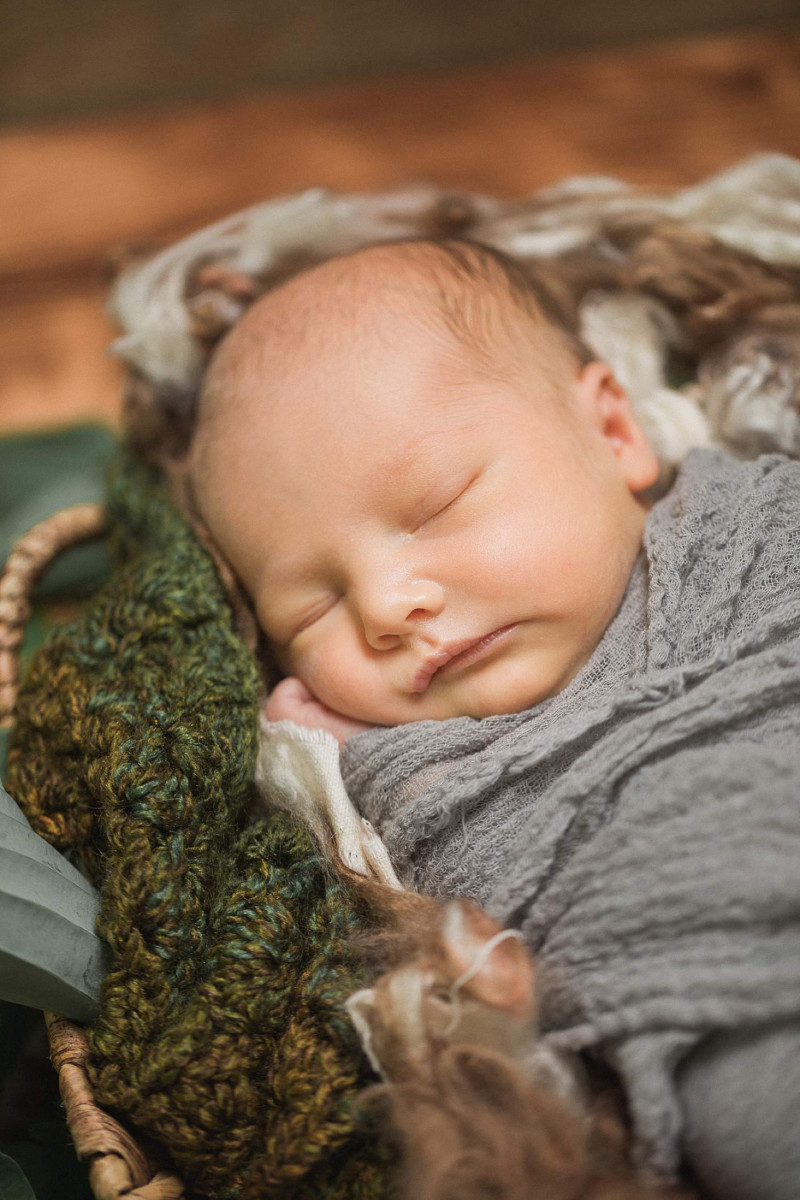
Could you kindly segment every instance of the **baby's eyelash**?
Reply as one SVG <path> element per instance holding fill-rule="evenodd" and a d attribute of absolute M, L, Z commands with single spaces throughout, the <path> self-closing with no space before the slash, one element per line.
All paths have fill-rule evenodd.
<path fill-rule="evenodd" d="M 438 517 L 442 515 L 458 502 L 472 486 L 478 477 L 478 475 L 474 475 L 467 483 L 451 500 L 416 526 L 411 532 L 416 533 L 428 523 Z"/>
<path fill-rule="evenodd" d="M 332 596 L 325 602 L 324 607 L 319 607 L 314 610 L 299 623 L 292 631 L 287 639 L 285 644 L 287 645 L 303 632 L 324 616 L 339 600 L 339 596 Z"/>

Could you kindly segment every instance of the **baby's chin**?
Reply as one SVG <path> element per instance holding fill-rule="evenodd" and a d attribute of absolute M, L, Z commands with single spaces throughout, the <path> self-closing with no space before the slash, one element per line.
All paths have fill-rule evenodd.
<path fill-rule="evenodd" d="M 428 720 L 444 720 L 462 717 L 477 719 L 511 714 L 527 710 L 557 694 L 568 684 L 583 664 L 584 658 L 577 661 L 573 658 L 567 663 L 536 663 L 514 662 L 489 664 L 479 664 L 456 679 L 432 680 L 427 691 L 416 696 L 388 697 L 383 701 L 366 706 L 352 716 L 371 724 L 388 726 Z"/>

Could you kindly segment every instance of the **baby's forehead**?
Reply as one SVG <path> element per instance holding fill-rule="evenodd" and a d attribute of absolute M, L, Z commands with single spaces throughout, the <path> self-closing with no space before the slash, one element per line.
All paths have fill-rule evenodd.
<path fill-rule="evenodd" d="M 334 257 L 301 272 L 267 293 L 255 302 L 228 339 L 232 345 L 245 347 L 267 333 L 275 343 L 294 336 L 322 337 L 330 329 L 345 329 L 354 313 L 365 313 L 380 307 L 401 318 L 412 309 L 440 309 L 443 302 L 456 302 L 464 288 L 458 288 L 454 275 L 442 270 L 441 252 L 433 243 L 419 242 L 372 246 L 354 253 Z"/>
<path fill-rule="evenodd" d="M 496 278 L 469 278 L 469 287 L 442 269 L 438 249 L 422 242 L 380 247 L 330 260 L 289 280 L 257 302 L 223 344 L 208 373 L 200 408 L 194 459 L 198 476 L 210 472 L 217 482 L 233 470 L 237 454 L 252 455 L 252 442 L 265 454 L 265 467 L 284 480 L 312 459 L 326 480 L 338 462 L 370 459 L 393 476 L 413 467 L 429 444 L 438 440 L 438 457 L 445 458 L 448 446 L 441 436 L 453 424 L 485 420 L 486 400 L 515 387 L 526 372 L 528 390 L 550 392 L 556 375 L 565 378 L 566 354 L 555 345 L 553 330 L 532 328 L 529 316 L 484 304 L 484 293 L 497 285 Z M 539 338 L 543 353 L 529 351 Z"/>
<path fill-rule="evenodd" d="M 422 240 L 373 246 L 331 259 L 303 271 L 260 298 L 227 337 L 209 367 L 203 389 L 204 398 L 216 391 L 222 378 L 243 388 L 255 379 L 291 366 L 293 375 L 305 364 L 347 346 L 400 336 L 403 325 L 427 332 L 432 339 L 460 341 L 462 349 L 479 352 L 482 358 L 503 354 L 502 334 L 523 316 L 519 302 L 512 294 L 502 268 L 490 257 L 487 265 L 481 256 L 490 253 L 485 248 L 460 246 L 455 260 L 453 247 Z M 466 267 L 474 255 L 483 266 Z"/>

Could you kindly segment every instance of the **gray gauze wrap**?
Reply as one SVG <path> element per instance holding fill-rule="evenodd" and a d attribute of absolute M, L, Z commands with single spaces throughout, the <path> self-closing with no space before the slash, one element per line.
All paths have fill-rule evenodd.
<path fill-rule="evenodd" d="M 716 449 L 690 453 L 672 489 L 648 514 L 643 545 L 619 609 L 589 661 L 562 692 L 519 714 L 414 723 L 358 733 L 341 749 L 342 777 L 358 809 L 378 828 L 405 883 L 436 895 L 469 894 L 503 923 L 522 927 L 540 963 L 542 1031 L 552 1046 L 594 1049 L 617 1066 L 631 1107 L 638 1161 L 663 1177 L 674 1175 L 681 1153 L 681 1113 L 674 1084 L 675 1065 L 709 1031 L 771 1025 L 800 1013 L 800 463 L 775 454 L 743 463 Z"/>

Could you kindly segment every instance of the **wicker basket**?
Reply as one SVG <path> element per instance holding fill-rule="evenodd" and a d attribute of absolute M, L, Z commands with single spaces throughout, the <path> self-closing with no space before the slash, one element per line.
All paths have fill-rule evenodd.
<path fill-rule="evenodd" d="M 60 1016 L 45 1013 L 51 1059 L 58 1073 L 60 1094 L 66 1110 L 66 1119 L 78 1157 L 88 1164 L 89 1181 L 96 1200 L 177 1200 L 186 1193 L 181 1179 L 158 1168 L 123 1126 L 95 1104 L 86 1071 L 87 1043 L 82 1027 Z M 66 547 L 101 534 L 106 524 L 105 511 L 98 505 L 80 505 L 60 511 L 37 525 L 15 543 L 0 581 L 0 726 L 12 725 L 19 678 L 19 653 L 25 625 L 31 614 L 31 595 L 36 582 L 50 561 Z"/>
<path fill-rule="evenodd" d="M 46 1012 L 46 1019 L 51 1059 L 58 1073 L 60 1094 L 66 1110 L 66 1119 L 78 1157 L 88 1163 L 89 1181 L 96 1200 L 178 1200 L 186 1193 L 180 1178 L 156 1168 L 131 1135 L 112 1117 L 95 1104 L 86 1072 L 87 1044 L 81 1027 L 61 1017 Z"/>

